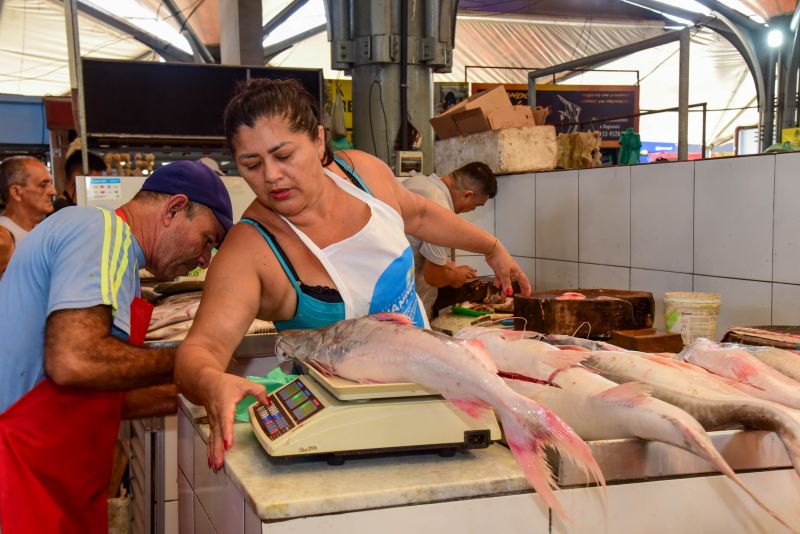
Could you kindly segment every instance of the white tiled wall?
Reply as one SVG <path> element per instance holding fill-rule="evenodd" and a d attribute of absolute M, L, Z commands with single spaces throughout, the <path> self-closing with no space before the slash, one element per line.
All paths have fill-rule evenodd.
<path fill-rule="evenodd" d="M 636 166 L 631 169 L 631 267 L 662 270 L 688 273 L 692 272 L 693 256 L 693 209 L 694 187 L 694 164 L 689 162 L 683 163 L 646 165 Z"/>
<path fill-rule="evenodd" d="M 623 266 L 630 266 L 630 168 L 626 166 L 579 170 L 579 261 L 590 263 Z"/>
<path fill-rule="evenodd" d="M 656 301 L 655 327 L 663 328 L 663 292 L 668 291 L 709 291 L 723 294 L 718 334 L 735 325 L 800 324 L 800 184 L 800 154 L 780 154 L 674 163 L 551 172 L 499 177 L 496 202 L 467 215 L 500 238 L 533 282 L 536 291 L 562 288 L 599 287 L 651 291 Z M 480 256 L 462 255 L 458 261 L 475 265 L 481 274 L 491 274 Z"/>
<path fill-rule="evenodd" d="M 789 153 L 776 156 L 775 173 L 775 213 L 774 222 L 773 281 L 800 284 L 800 153 Z"/>
<path fill-rule="evenodd" d="M 576 262 L 570 262 L 541 259 L 536 259 L 536 269 L 534 285 L 536 291 L 542 291 L 554 289 L 570 289 L 579 287 L 579 264 Z"/>
<path fill-rule="evenodd" d="M 626 267 L 581 263 L 579 266 L 579 287 L 590 288 L 622 289 L 625 290 L 629 289 L 630 269 Z"/>
<path fill-rule="evenodd" d="M 773 211 L 775 168 L 775 157 L 771 155 L 752 157 L 726 158 L 695 162 L 695 175 L 694 272 L 698 274 L 771 281 Z"/>
<path fill-rule="evenodd" d="M 540 173 L 536 175 L 535 225 L 536 231 L 536 258 L 578 262 L 578 171 L 562 171 L 549 173 Z M 503 188 L 505 179 L 500 179 L 499 188 Z"/>
<path fill-rule="evenodd" d="M 512 256 L 521 256 L 531 258 L 535 257 L 535 215 L 533 207 L 535 203 L 535 174 L 522 174 L 501 178 L 494 206 L 502 205 L 503 209 L 495 211 L 495 220 L 497 235 L 509 236 L 502 242 Z M 485 210 L 486 206 L 477 210 Z"/>

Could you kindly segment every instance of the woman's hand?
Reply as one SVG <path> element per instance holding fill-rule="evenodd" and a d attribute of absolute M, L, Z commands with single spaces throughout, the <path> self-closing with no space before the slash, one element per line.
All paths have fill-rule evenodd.
<path fill-rule="evenodd" d="M 520 291 L 523 296 L 530 296 L 531 292 L 531 286 L 527 277 L 522 271 L 517 263 L 510 255 L 500 241 L 496 241 L 495 248 L 488 254 L 484 256 L 487 263 L 492 269 L 495 274 L 495 286 L 500 289 L 503 296 L 510 296 L 513 294 L 512 281 L 517 281 L 520 287 Z"/>
<path fill-rule="evenodd" d="M 222 372 L 215 372 L 213 377 L 206 377 L 207 383 L 214 384 L 209 389 L 208 397 L 204 400 L 211 432 L 208 443 L 208 466 L 216 471 L 222 468 L 224 461 L 224 454 L 233 444 L 233 428 L 236 403 L 249 395 L 256 397 L 258 401 L 265 405 L 270 403 L 263 385 L 257 384 L 241 377 Z"/>

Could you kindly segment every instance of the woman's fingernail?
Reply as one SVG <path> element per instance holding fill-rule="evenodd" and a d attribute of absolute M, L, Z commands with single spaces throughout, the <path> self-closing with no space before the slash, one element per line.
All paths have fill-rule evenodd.
<path fill-rule="evenodd" d="M 506 295 L 508 296 L 512 296 L 513 294 L 513 289 L 509 287 L 509 288 L 506 289 Z"/>
<path fill-rule="evenodd" d="M 212 468 L 212 461 L 210 457 L 207 458 L 208 463 L 208 467 L 211 468 Z"/>
<path fill-rule="evenodd" d="M 229 445 L 227 440 L 224 440 L 224 449 L 227 450 L 229 449 Z"/>

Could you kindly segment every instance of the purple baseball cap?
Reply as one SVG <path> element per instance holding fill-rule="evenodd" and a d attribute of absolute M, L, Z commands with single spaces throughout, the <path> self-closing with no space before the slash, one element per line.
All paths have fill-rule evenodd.
<path fill-rule="evenodd" d="M 221 178 L 206 165 L 198 161 L 180 160 L 160 167 L 151 174 L 145 181 L 141 190 L 162 193 L 172 195 L 182 194 L 187 196 L 189 200 L 206 206 L 210 208 L 226 232 L 232 227 L 232 206 L 229 194 Z"/>

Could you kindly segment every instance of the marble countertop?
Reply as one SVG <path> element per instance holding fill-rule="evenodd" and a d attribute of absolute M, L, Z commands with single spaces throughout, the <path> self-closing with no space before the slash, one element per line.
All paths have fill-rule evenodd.
<path fill-rule="evenodd" d="M 393 457 L 348 459 L 343 466 L 330 466 L 324 461 L 307 461 L 286 465 L 274 464 L 255 438 L 248 423 L 236 423 L 234 427 L 234 446 L 226 453 L 225 472 L 262 520 L 269 521 L 387 507 L 446 501 L 532 491 L 511 453 L 506 447 L 496 444 L 484 449 L 459 452 L 453 457 L 443 458 L 434 453 Z M 181 409 L 194 421 L 204 414 L 204 410 L 181 397 Z M 209 434 L 208 425 L 195 422 L 195 429 L 206 442 Z"/>

